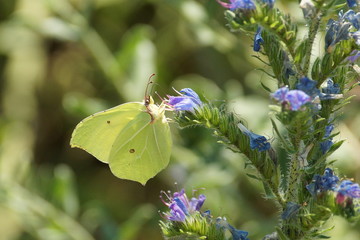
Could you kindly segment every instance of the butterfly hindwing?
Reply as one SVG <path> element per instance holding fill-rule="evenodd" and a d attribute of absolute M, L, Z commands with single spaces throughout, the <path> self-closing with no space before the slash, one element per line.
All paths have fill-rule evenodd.
<path fill-rule="evenodd" d="M 117 177 L 136 181 L 144 184 L 151 178 L 167 166 L 170 158 L 172 143 L 170 129 L 168 123 L 159 119 L 156 121 L 152 122 L 150 114 L 146 112 L 142 112 L 124 127 L 114 142 L 109 158 L 109 164 L 112 171 Z"/>

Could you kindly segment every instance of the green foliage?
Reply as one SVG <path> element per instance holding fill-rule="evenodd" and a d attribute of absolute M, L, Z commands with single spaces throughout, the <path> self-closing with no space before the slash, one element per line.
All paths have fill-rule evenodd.
<path fill-rule="evenodd" d="M 265 189 L 268 188 L 272 191 L 266 196 L 269 198 L 273 198 L 272 196 L 274 195 L 278 204 L 283 205 L 283 200 L 278 191 L 279 181 L 279 176 L 277 162 L 272 159 L 271 150 L 261 152 L 250 148 L 250 144 L 249 137 L 247 136 L 239 129 L 238 124 L 242 122 L 232 113 L 227 111 L 223 108 L 218 108 L 211 104 L 204 104 L 201 108 L 197 109 L 195 113 L 185 112 L 180 112 L 175 118 L 180 127 L 189 127 L 198 125 L 202 125 L 206 127 L 214 130 L 214 134 L 221 139 L 223 143 L 235 152 L 241 153 L 245 155 L 252 166 L 257 170 L 258 178 L 262 180 L 265 184 Z"/>

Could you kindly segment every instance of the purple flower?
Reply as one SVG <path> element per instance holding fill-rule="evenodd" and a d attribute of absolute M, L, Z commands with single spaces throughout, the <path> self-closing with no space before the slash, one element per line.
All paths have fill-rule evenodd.
<path fill-rule="evenodd" d="M 242 132 L 243 133 L 247 136 L 249 137 L 250 144 L 250 148 L 254 150 L 255 149 L 256 149 L 261 152 L 262 151 L 269 150 L 271 146 L 267 139 L 264 136 L 258 135 L 248 130 L 243 124 L 239 123 L 238 126 Z"/>
<path fill-rule="evenodd" d="M 351 57 L 350 55 L 347 59 L 351 62 L 354 63 L 360 56 L 360 51 L 358 50 L 354 50 L 353 52 L 352 50 Z"/>
<path fill-rule="evenodd" d="M 190 88 L 185 88 L 181 90 L 180 89 L 180 93 L 184 95 L 185 96 L 192 98 L 193 101 L 198 105 L 202 105 L 202 103 L 198 95 L 195 91 Z"/>
<path fill-rule="evenodd" d="M 311 99 L 309 95 L 308 95 L 304 92 L 300 90 L 289 90 L 288 87 L 283 87 L 271 94 L 271 97 L 278 101 L 279 102 L 284 105 L 289 105 L 289 109 L 293 111 L 297 111 L 298 110 L 305 104 L 311 101 Z"/>
<path fill-rule="evenodd" d="M 336 200 L 337 203 L 340 204 L 344 202 L 346 198 L 360 198 L 360 189 L 359 184 L 353 182 L 349 180 L 344 180 L 340 183 L 339 187 L 336 190 L 337 193 Z"/>
<path fill-rule="evenodd" d="M 261 45 L 264 41 L 261 35 L 262 29 L 262 27 L 258 27 L 254 37 L 254 43 L 253 50 L 257 52 L 259 52 L 261 48 Z"/>
<path fill-rule="evenodd" d="M 357 1 L 355 0 L 347 0 L 347 3 L 350 8 L 353 7 L 357 6 Z"/>
<path fill-rule="evenodd" d="M 181 96 L 168 96 L 167 104 L 174 110 L 177 111 L 189 111 L 193 112 L 194 110 L 195 109 L 202 105 L 202 103 L 199 97 L 196 92 L 189 88 L 184 88 L 179 92 Z"/>
<path fill-rule="evenodd" d="M 200 194 L 198 198 L 193 197 L 189 200 L 183 188 L 180 192 L 175 192 L 172 196 L 167 194 L 166 192 L 162 191 L 160 197 L 162 201 L 165 205 L 169 207 L 170 211 L 164 215 L 168 220 L 175 221 L 181 221 L 181 222 L 185 221 L 186 216 L 188 216 L 192 214 L 192 213 L 199 212 L 206 198 L 205 195 Z M 167 197 L 167 201 L 163 199 L 163 195 Z"/>
<path fill-rule="evenodd" d="M 289 92 L 289 88 L 285 86 L 286 87 L 279 88 L 278 90 L 271 94 L 271 97 L 278 101 L 279 102 L 283 102 L 287 101 L 286 98 L 287 93 Z"/>
<path fill-rule="evenodd" d="M 227 222 L 226 218 L 222 218 L 220 217 L 216 219 L 216 225 L 218 228 L 230 231 L 230 232 L 232 236 L 232 240 L 250 240 L 246 237 L 248 236 L 248 232 L 240 230 L 237 229 L 232 226 Z"/>
<path fill-rule="evenodd" d="M 224 7 L 229 9 L 233 11 L 237 9 L 246 10 L 253 10 L 257 8 L 252 0 L 230 0 L 230 3 L 226 3 L 219 0 L 217 0 L 218 3 Z"/>
<path fill-rule="evenodd" d="M 323 176 L 316 174 L 313 178 L 312 183 L 306 185 L 307 190 L 311 193 L 312 196 L 316 196 L 319 193 L 331 190 L 335 190 L 337 183 L 339 179 L 335 174 L 334 176 L 333 170 L 329 168 L 326 168 Z"/>
<path fill-rule="evenodd" d="M 311 100 L 309 96 L 307 94 L 300 90 L 292 90 L 288 92 L 286 96 L 286 100 L 289 102 L 291 111 L 292 110 L 295 111 L 299 110 L 302 106 Z"/>
<path fill-rule="evenodd" d="M 177 203 L 173 203 L 169 206 L 170 210 L 170 214 L 168 215 L 167 216 L 168 220 L 175 221 L 185 221 L 186 215 L 181 207 L 176 204 Z"/>

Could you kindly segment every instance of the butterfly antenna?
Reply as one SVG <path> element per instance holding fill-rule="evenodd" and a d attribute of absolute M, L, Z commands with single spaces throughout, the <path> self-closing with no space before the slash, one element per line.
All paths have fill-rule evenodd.
<path fill-rule="evenodd" d="M 150 96 L 148 94 L 149 85 L 153 83 L 153 81 L 151 80 L 153 76 L 155 76 L 154 72 L 153 74 L 151 74 L 148 80 L 147 86 L 146 87 L 144 96 L 145 106 L 148 106 L 150 103 Z"/>

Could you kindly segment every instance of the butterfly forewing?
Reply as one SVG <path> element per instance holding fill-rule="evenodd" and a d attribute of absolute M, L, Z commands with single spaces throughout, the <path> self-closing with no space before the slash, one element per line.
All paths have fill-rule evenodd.
<path fill-rule="evenodd" d="M 109 162 L 109 156 L 114 142 L 124 127 L 141 113 L 145 113 L 146 109 L 143 103 L 137 102 L 133 102 L 129 103 L 126 103 L 104 111 L 92 115 L 80 122 L 76 127 L 74 131 L 70 142 L 71 146 L 80 148 L 88 152 L 101 161 L 107 163 Z"/>

